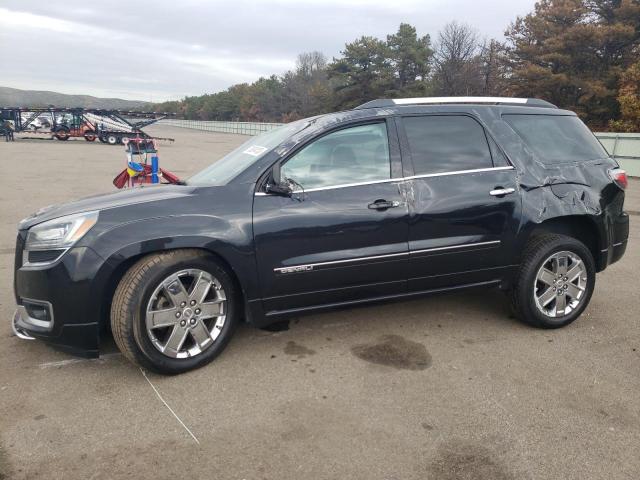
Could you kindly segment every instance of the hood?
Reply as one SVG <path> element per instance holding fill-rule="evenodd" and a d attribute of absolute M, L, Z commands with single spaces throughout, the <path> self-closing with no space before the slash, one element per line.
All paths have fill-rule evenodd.
<path fill-rule="evenodd" d="M 157 185 L 143 186 L 131 189 L 121 190 L 111 193 L 96 195 L 67 203 L 47 206 L 39 210 L 21 221 L 18 226 L 19 230 L 27 229 L 36 224 L 56 218 L 73 214 L 90 211 L 98 211 L 122 206 L 188 196 L 192 194 L 196 187 L 161 184 Z"/>

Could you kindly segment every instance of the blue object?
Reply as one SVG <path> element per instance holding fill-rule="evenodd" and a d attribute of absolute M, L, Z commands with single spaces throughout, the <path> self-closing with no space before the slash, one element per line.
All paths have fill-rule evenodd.
<path fill-rule="evenodd" d="M 136 171 L 137 172 L 142 172 L 144 169 L 143 165 L 137 162 L 133 162 L 131 161 L 129 162 L 128 163 L 128 167 L 132 170 Z"/>
<path fill-rule="evenodd" d="M 157 155 L 153 155 L 151 159 L 152 182 L 154 184 L 159 182 L 158 172 L 159 168 L 158 156 Z"/>

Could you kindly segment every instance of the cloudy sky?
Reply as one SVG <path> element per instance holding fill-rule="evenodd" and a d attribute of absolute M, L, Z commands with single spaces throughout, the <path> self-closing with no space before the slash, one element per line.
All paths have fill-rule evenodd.
<path fill-rule="evenodd" d="M 363 35 L 382 37 L 397 30 L 399 23 L 407 22 L 417 27 L 419 35 L 430 33 L 433 41 L 442 26 L 453 19 L 471 24 L 485 37 L 502 38 L 504 30 L 516 16 L 532 11 L 534 0 L 274 0 L 270 1 L 160 0 L 103 0 L 99 2 L 24 0 L 1 0 L 0 6 L 0 86 L 153 101 L 159 101 L 219 91 L 235 83 L 250 82 L 261 76 L 284 72 L 294 66 L 296 55 L 302 51 L 320 50 L 330 58 L 340 52 L 345 43 Z"/>

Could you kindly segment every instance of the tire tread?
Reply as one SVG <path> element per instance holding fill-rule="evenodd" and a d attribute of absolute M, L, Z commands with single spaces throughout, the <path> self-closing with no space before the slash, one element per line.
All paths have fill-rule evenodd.
<path fill-rule="evenodd" d="M 524 299 L 523 290 L 528 288 L 526 284 L 526 273 L 536 267 L 540 260 L 538 252 L 552 249 L 555 244 L 562 243 L 579 243 L 585 250 L 589 256 L 589 260 L 593 265 L 593 260 L 587 247 L 576 238 L 558 234 L 548 233 L 539 235 L 529 240 L 524 250 L 518 274 L 515 280 L 513 287 L 509 293 L 509 298 L 512 309 L 518 319 L 531 326 L 538 328 L 557 328 L 572 322 L 576 317 L 565 323 L 552 324 L 541 320 L 530 314 L 527 307 L 524 303 Z M 590 298 L 585 299 L 587 304 Z"/>
<path fill-rule="evenodd" d="M 118 347 L 126 358 L 135 363 L 153 369 L 153 367 L 147 358 L 139 354 L 139 350 L 135 342 L 132 323 L 128 321 L 128 317 L 135 308 L 134 294 L 138 289 L 142 288 L 145 275 L 152 267 L 167 262 L 190 259 L 205 256 L 202 251 L 191 249 L 181 249 L 147 255 L 135 263 L 125 274 L 115 290 L 112 302 L 110 317 L 113 337 Z"/>

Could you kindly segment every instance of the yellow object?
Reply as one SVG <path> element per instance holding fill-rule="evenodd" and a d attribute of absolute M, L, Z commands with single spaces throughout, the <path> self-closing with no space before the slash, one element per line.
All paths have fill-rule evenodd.
<path fill-rule="evenodd" d="M 130 177 L 134 177 L 138 175 L 141 172 L 136 172 L 136 171 L 130 168 L 127 168 L 127 172 Z"/>

